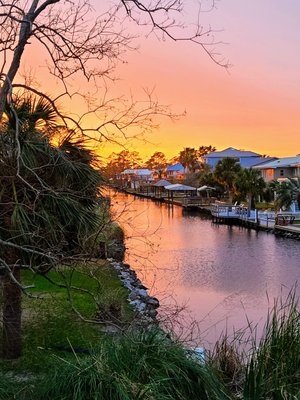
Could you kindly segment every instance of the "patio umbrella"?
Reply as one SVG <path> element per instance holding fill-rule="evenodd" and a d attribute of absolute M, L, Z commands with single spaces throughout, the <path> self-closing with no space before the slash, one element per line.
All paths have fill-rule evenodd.
<path fill-rule="evenodd" d="M 191 186 L 180 184 L 172 184 L 165 187 L 165 189 L 172 191 L 193 191 L 197 190 L 196 188 Z"/>
<path fill-rule="evenodd" d="M 209 187 L 211 186 L 203 185 L 205 186 L 202 186 L 198 188 L 197 187 L 197 191 L 202 191 L 217 190 L 213 187 Z"/>

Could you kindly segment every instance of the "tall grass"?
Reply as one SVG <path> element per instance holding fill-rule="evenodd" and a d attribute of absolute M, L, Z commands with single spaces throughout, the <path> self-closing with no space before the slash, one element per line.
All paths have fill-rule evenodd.
<path fill-rule="evenodd" d="M 221 382 L 208 365 L 197 362 L 187 351 L 183 346 L 170 340 L 158 330 L 152 330 L 145 332 L 132 334 L 117 338 L 104 340 L 99 348 L 92 357 L 81 359 L 74 359 L 73 363 L 69 362 L 64 365 L 60 362 L 60 366 L 51 377 L 47 375 L 47 380 L 41 384 L 39 394 L 36 398 L 56 400 L 84 400 L 88 399 L 99 400 L 184 400 L 201 399 L 206 400 L 211 399 L 220 400 L 229 398 Z"/>
<path fill-rule="evenodd" d="M 249 400 L 272 399 L 276 400 L 295 399 L 300 399 L 300 314 L 296 297 L 295 292 L 291 292 L 285 301 L 277 300 L 268 316 L 263 335 L 258 345 L 254 339 L 253 343 L 253 347 L 248 359 L 245 377 L 244 393 L 243 394 L 245 400 Z"/>
<path fill-rule="evenodd" d="M 0 373 L 0 400 L 31 400 L 35 399 L 34 388 L 34 383 L 35 379 L 28 375 L 18 375 L 10 373 Z"/>
<path fill-rule="evenodd" d="M 243 350 L 245 331 L 243 330 L 236 332 L 231 338 L 225 331 L 216 343 L 211 353 L 209 353 L 207 362 L 217 371 L 220 378 L 228 389 L 228 391 L 234 395 L 240 393 L 242 389 L 244 381 L 245 361 L 246 358 Z"/>

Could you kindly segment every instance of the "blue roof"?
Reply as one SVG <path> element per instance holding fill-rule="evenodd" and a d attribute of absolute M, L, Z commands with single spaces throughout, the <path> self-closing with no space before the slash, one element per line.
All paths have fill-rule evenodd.
<path fill-rule="evenodd" d="M 256 160 L 252 160 L 251 163 L 251 168 L 254 167 L 261 167 L 268 163 L 272 162 L 278 159 L 277 157 L 264 157 L 259 160 L 260 161 Z"/>
<path fill-rule="evenodd" d="M 256 167 L 262 169 L 266 169 L 270 168 L 272 169 L 276 168 L 291 167 L 300 165 L 300 156 L 295 156 L 297 157 L 290 157 L 280 158 L 274 161 L 269 162 L 262 165 L 260 165 Z"/>
<path fill-rule="evenodd" d="M 179 171 L 184 170 L 184 168 L 182 164 L 178 163 L 167 167 L 167 171 Z"/>
<path fill-rule="evenodd" d="M 230 147 L 221 151 L 215 151 L 205 155 L 205 158 L 224 158 L 229 157 L 234 158 L 253 157 L 261 157 L 261 155 L 257 153 L 249 151 L 240 150 Z"/>

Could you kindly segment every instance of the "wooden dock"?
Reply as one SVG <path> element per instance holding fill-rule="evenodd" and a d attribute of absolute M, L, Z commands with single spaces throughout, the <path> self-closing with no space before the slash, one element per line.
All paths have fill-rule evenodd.
<path fill-rule="evenodd" d="M 293 224 L 295 217 L 300 221 L 300 213 L 297 215 L 287 212 L 285 212 L 278 214 L 272 211 L 268 212 L 264 211 L 251 210 L 249 211 L 247 206 L 236 205 L 215 201 L 215 198 L 204 198 L 200 196 L 174 196 L 173 198 L 165 197 L 160 194 L 151 192 L 146 193 L 142 193 L 130 190 L 124 190 L 126 193 L 150 199 L 154 201 L 164 202 L 168 204 L 180 206 L 184 209 L 189 210 L 198 210 L 201 212 L 209 213 L 214 223 L 236 224 L 253 229 L 270 231 L 278 235 L 300 239 L 300 224 L 294 225 Z"/>

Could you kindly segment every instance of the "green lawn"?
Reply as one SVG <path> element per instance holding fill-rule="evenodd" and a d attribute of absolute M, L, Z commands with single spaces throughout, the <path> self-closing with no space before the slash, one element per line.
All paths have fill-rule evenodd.
<path fill-rule="evenodd" d="M 8 370 L 12 367 L 14 371 L 46 371 L 55 361 L 56 356 L 67 355 L 73 347 L 79 354 L 83 354 L 98 343 L 103 335 L 103 330 L 106 326 L 105 321 L 110 319 L 122 328 L 134 318 L 134 313 L 127 302 L 128 291 L 122 286 L 113 268 L 105 261 L 100 261 L 93 263 L 88 263 L 74 267 L 62 266 L 48 273 L 49 278 L 58 285 L 51 283 L 42 276 L 34 274 L 29 271 L 23 272 L 23 283 L 34 284 L 35 288 L 31 289 L 29 294 L 34 297 L 23 295 L 23 301 L 22 305 L 23 311 L 22 321 L 23 325 L 23 354 L 20 360 L 13 363 L 7 362 L 0 364 L 4 370 Z M 96 321 L 97 323 L 84 322 L 77 312 L 85 319 L 89 321 Z M 69 289 L 60 286 L 65 284 Z M 75 287 L 85 290 L 76 290 Z"/>

